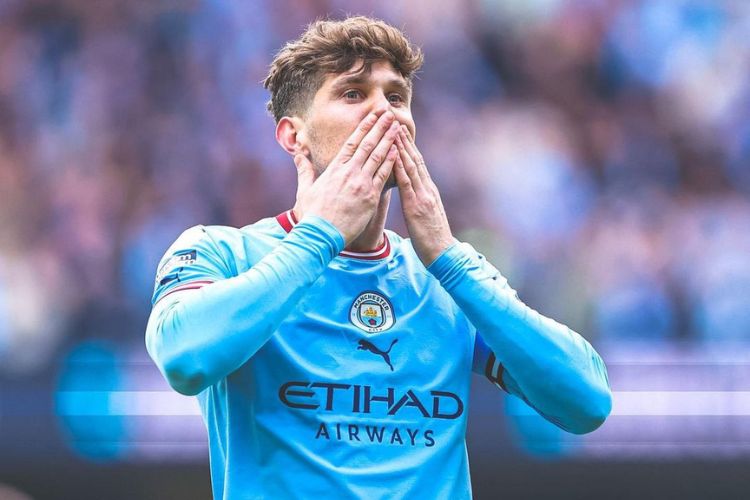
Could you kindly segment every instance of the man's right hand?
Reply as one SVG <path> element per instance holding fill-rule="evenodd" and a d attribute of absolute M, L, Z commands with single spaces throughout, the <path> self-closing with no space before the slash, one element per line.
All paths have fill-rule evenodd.
<path fill-rule="evenodd" d="M 299 219 L 306 215 L 320 216 L 333 224 L 342 234 L 347 245 L 361 233 L 373 216 L 386 181 L 391 173 L 398 153 L 394 142 L 399 132 L 399 124 L 390 110 L 378 116 L 374 113 L 368 114 L 357 127 L 323 173 L 315 178 L 315 168 L 304 154 L 295 154 L 294 161 L 298 171 L 297 201 L 294 208 L 295 214 Z"/>

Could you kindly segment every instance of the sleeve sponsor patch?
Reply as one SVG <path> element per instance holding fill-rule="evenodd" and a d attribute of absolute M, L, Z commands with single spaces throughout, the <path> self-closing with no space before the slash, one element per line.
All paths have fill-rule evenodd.
<path fill-rule="evenodd" d="M 177 252 L 165 261 L 163 265 L 158 270 L 155 281 L 157 286 L 162 286 L 172 281 L 179 280 L 179 274 L 185 266 L 193 265 L 197 260 L 198 253 L 197 250 L 183 250 Z"/>

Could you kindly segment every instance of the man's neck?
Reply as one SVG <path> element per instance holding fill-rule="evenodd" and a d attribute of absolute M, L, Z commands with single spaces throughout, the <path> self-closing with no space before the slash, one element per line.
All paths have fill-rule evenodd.
<path fill-rule="evenodd" d="M 374 216 L 367 225 L 361 234 L 347 246 L 346 250 L 357 252 L 367 252 L 379 248 L 384 242 L 384 230 L 390 202 L 391 190 L 385 190 L 381 196 Z"/>

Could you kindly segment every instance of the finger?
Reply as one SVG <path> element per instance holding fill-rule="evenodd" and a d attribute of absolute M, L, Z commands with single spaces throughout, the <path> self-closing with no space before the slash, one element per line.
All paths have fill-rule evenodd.
<path fill-rule="evenodd" d="M 415 164 L 417 173 L 422 181 L 423 185 L 429 185 L 431 178 L 427 169 L 423 158 L 412 138 L 406 126 L 401 126 L 400 134 L 403 140 L 405 150 Z"/>
<path fill-rule="evenodd" d="M 387 111 L 380 116 L 377 121 L 361 140 L 349 162 L 352 167 L 357 167 L 362 168 L 371 155 L 375 150 L 382 138 L 390 128 L 395 119 L 395 115 L 391 112 Z"/>
<path fill-rule="evenodd" d="M 405 173 L 409 179 L 411 186 L 415 193 L 419 191 L 423 188 L 423 183 L 417 171 L 417 167 L 411 156 L 407 153 L 404 139 L 401 134 L 396 141 L 399 152 L 400 159 L 403 165 Z"/>
<path fill-rule="evenodd" d="M 406 135 L 409 142 L 411 142 L 416 148 L 416 144 L 415 139 L 412 134 L 408 127 L 406 125 L 402 125 L 402 129 Z"/>
<path fill-rule="evenodd" d="M 298 177 L 298 186 L 297 191 L 298 195 L 307 191 L 311 187 L 315 180 L 316 176 L 314 167 L 310 161 L 305 155 L 299 153 L 294 156 L 294 162 L 297 169 Z"/>
<path fill-rule="evenodd" d="M 415 142 L 407 126 L 405 125 L 401 125 L 400 129 L 400 133 L 404 140 L 404 145 L 408 152 L 413 158 L 416 163 L 424 163 L 421 153 L 417 147 Z"/>
<path fill-rule="evenodd" d="M 362 168 L 364 175 L 373 176 L 374 174 L 385 160 L 399 132 L 399 126 L 398 122 L 394 121 L 389 128 L 363 165 Z"/>
<path fill-rule="evenodd" d="M 398 155 L 398 151 L 396 146 L 392 144 L 389 149 L 384 160 L 375 172 L 373 179 L 373 186 L 378 192 L 382 191 L 385 184 L 392 171 Z"/>
<path fill-rule="evenodd" d="M 363 139 L 372 128 L 379 120 L 378 115 L 374 113 L 369 113 L 359 124 L 355 130 L 345 142 L 337 156 L 337 159 L 344 163 L 351 159 Z"/>
<path fill-rule="evenodd" d="M 416 196 L 409 178 L 405 170 L 403 162 L 399 154 L 396 159 L 394 167 L 395 177 L 402 202 L 402 207 L 406 201 L 407 202 L 411 200 Z"/>
<path fill-rule="evenodd" d="M 396 158 L 396 163 L 393 167 L 393 171 L 395 174 L 396 180 L 396 184 L 398 184 L 398 189 L 401 193 L 402 198 L 406 193 L 410 196 L 414 196 L 414 186 L 409 178 L 409 174 L 406 173 L 406 168 L 400 154 Z"/>

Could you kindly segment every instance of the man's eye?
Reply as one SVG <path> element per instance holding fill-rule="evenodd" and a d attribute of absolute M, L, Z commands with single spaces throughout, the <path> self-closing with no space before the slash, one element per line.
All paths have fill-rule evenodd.
<path fill-rule="evenodd" d="M 349 99 L 356 99 L 360 97 L 360 92 L 357 90 L 349 90 L 344 93 L 344 98 Z"/>
<path fill-rule="evenodd" d="M 404 98 L 399 94 L 389 94 L 388 99 L 391 103 L 395 103 L 400 104 L 405 102 Z"/>

